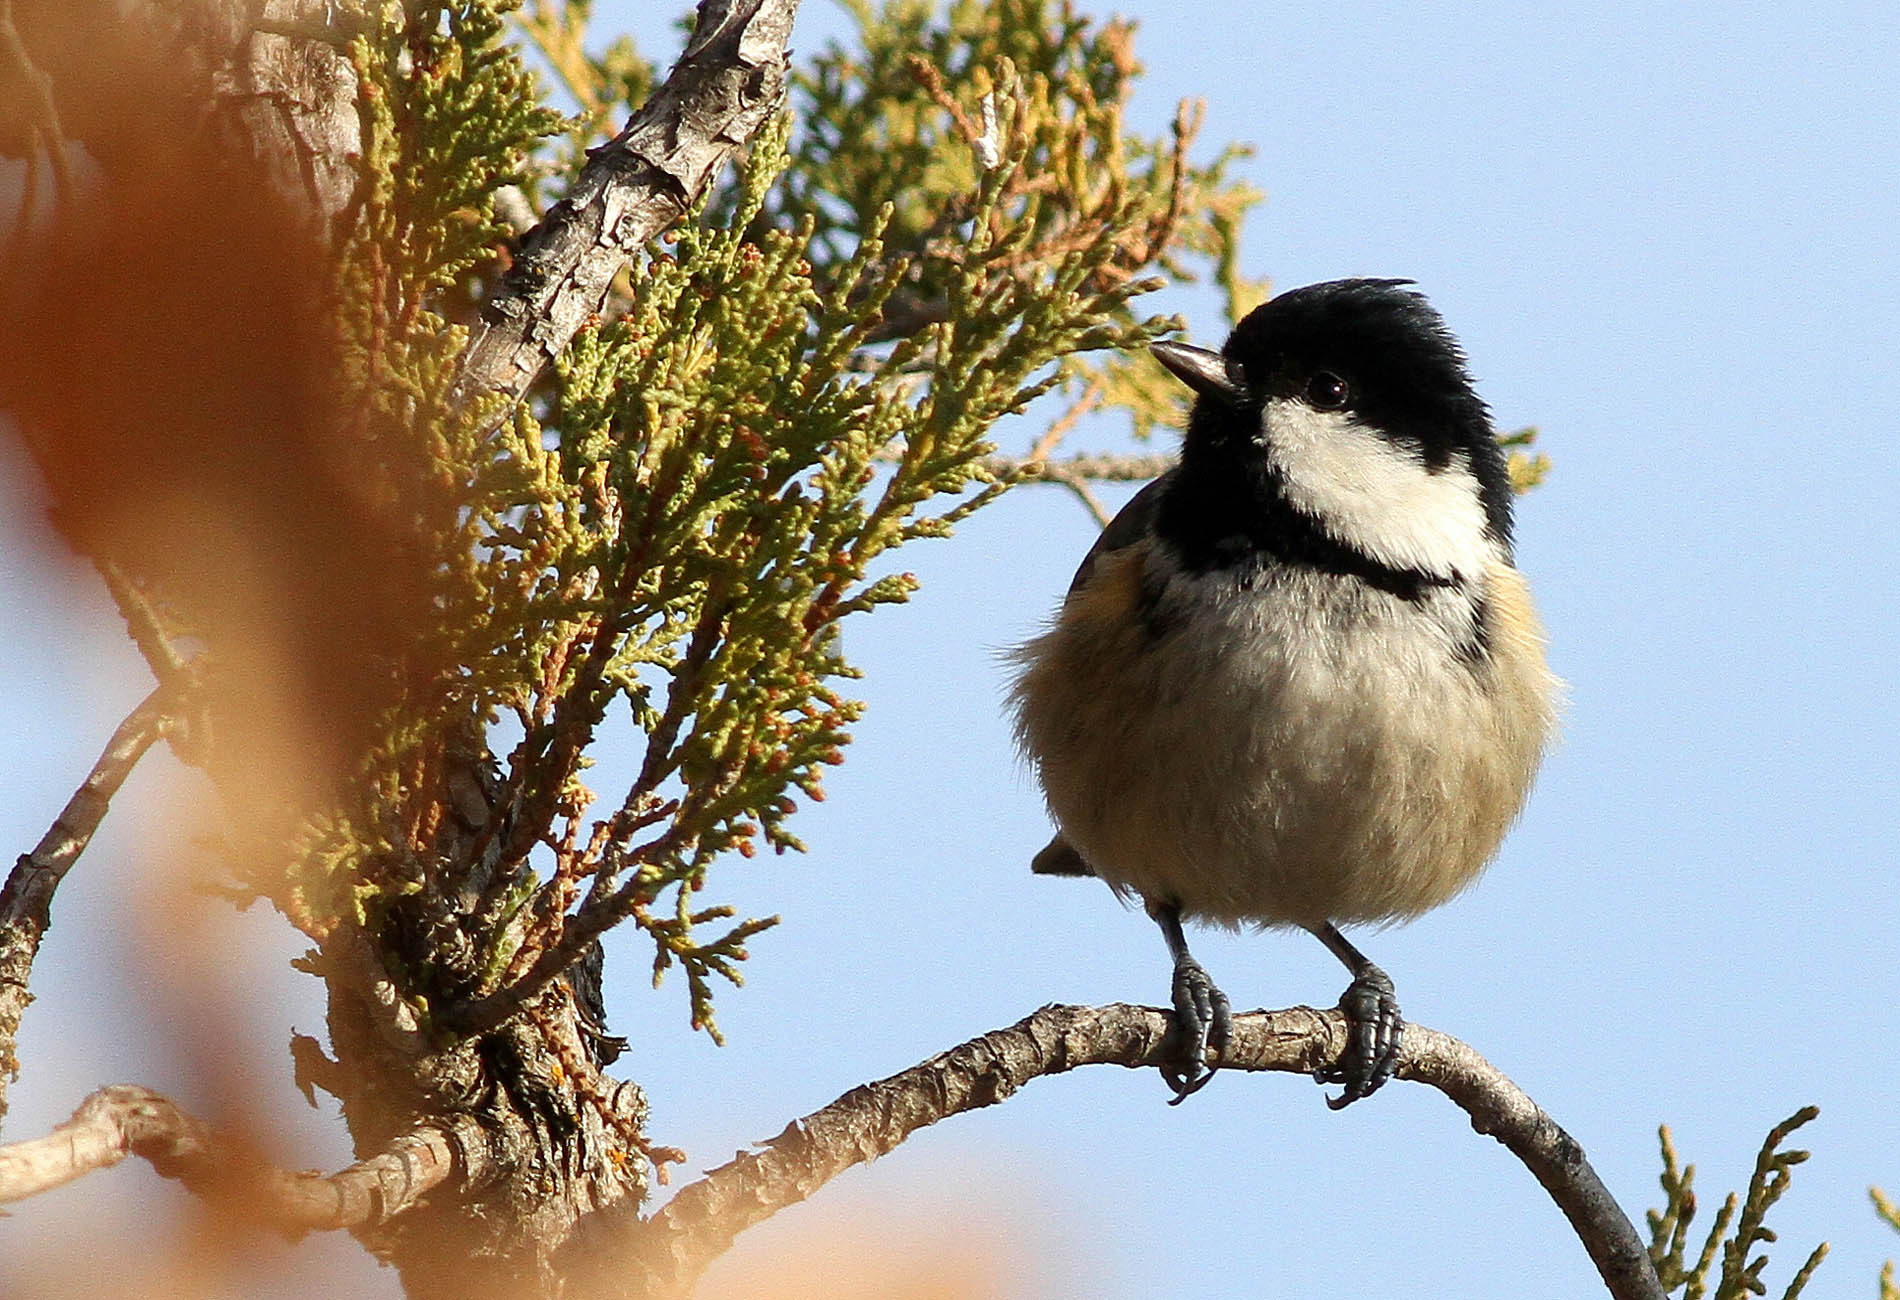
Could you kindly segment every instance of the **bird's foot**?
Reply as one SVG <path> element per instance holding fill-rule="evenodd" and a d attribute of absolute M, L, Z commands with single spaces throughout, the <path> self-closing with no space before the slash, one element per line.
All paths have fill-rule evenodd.
<path fill-rule="evenodd" d="M 1342 1083 L 1343 1093 L 1326 1101 L 1335 1111 L 1375 1092 L 1393 1075 L 1401 1054 L 1404 1025 L 1391 980 L 1381 969 L 1368 963 L 1351 983 L 1337 1004 L 1348 1020 L 1347 1045 L 1334 1065 L 1315 1071 L 1315 1080 L 1322 1084 Z"/>
<path fill-rule="evenodd" d="M 1163 1077 L 1175 1094 L 1170 1104 L 1178 1104 L 1211 1081 L 1215 1068 L 1205 1062 L 1211 1046 L 1217 1062 L 1231 1036 L 1232 1014 L 1229 1000 L 1193 957 L 1182 957 L 1174 967 L 1172 998 L 1176 1018 L 1173 1036 L 1179 1065 L 1162 1067 Z"/>

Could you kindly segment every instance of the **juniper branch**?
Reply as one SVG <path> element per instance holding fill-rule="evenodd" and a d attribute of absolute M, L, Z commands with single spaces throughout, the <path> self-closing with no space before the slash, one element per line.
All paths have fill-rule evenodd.
<path fill-rule="evenodd" d="M 20 1068 L 14 1051 L 22 1015 L 31 998 L 29 987 L 32 966 L 45 931 L 50 927 L 52 897 L 69 869 L 76 863 L 104 818 L 110 802 L 135 764 L 168 729 L 167 687 L 159 687 L 117 727 L 102 754 L 35 848 L 19 857 L 0 891 L 0 1119 L 6 1114 L 6 1089 Z"/>
<path fill-rule="evenodd" d="M 605 302 L 614 278 L 632 253 L 679 218 L 704 192 L 729 160 L 781 104 L 788 75 L 787 44 L 798 0 L 701 0 L 695 34 L 669 77 L 613 140 L 595 148 L 568 195 L 553 206 L 524 241 L 501 294 L 490 304 L 464 358 L 457 394 L 464 401 L 490 392 L 518 398 Z"/>
<path fill-rule="evenodd" d="M 1170 1062 L 1172 1015 L 1159 1009 L 1117 1004 L 1104 1007 L 1047 1006 L 1011 1027 L 988 1033 L 888 1079 L 861 1086 L 682 1190 L 655 1214 L 632 1225 L 603 1261 L 602 1294 L 653 1296 L 683 1294 L 740 1231 L 805 1198 L 845 1169 L 892 1151 L 915 1131 L 956 1114 L 1002 1102 L 1033 1079 L 1096 1063 L 1148 1068 Z M 1459 1039 L 1410 1024 L 1397 1076 L 1434 1086 L 1469 1114 L 1475 1130 L 1498 1139 L 1524 1163 L 1567 1217 L 1615 1300 L 1663 1300 L 1664 1294 L 1637 1232 L 1589 1165 L 1580 1146 L 1512 1082 Z M 1300 1008 L 1239 1016 L 1221 1060 L 1223 1068 L 1306 1073 L 1334 1061 L 1346 1040 L 1342 1013 Z"/>
<path fill-rule="evenodd" d="M 95 564 L 127 625 L 128 633 L 155 676 L 161 682 L 171 682 L 185 667 L 185 661 L 173 645 L 156 610 L 147 595 L 128 579 L 118 564 L 108 557 L 95 557 Z"/>
<path fill-rule="evenodd" d="M 473 1117 L 459 1116 L 449 1126 L 422 1124 L 390 1141 L 381 1152 L 331 1175 L 285 1171 L 266 1164 L 241 1141 L 191 1116 L 160 1094 L 136 1085 L 112 1085 L 89 1095 L 68 1121 L 42 1137 L 0 1147 L 0 1204 L 25 1199 L 136 1155 L 148 1160 L 157 1172 L 249 1218 L 289 1232 L 365 1227 L 395 1218 L 458 1172 L 464 1185 L 480 1181 L 490 1170 L 489 1140 Z"/>

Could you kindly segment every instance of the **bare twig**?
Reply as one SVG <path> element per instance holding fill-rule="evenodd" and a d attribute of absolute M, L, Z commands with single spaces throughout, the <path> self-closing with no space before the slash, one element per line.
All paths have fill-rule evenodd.
<path fill-rule="evenodd" d="M 1099 527 L 1107 527 L 1113 514 L 1093 490 L 1096 483 L 1146 481 L 1159 476 L 1173 465 L 1174 457 L 1158 455 L 1077 455 L 1057 460 L 1038 455 L 1044 443 L 1040 442 L 1027 458 L 993 455 L 985 458 L 985 466 L 1000 477 L 1018 474 L 1025 481 L 1041 480 L 1065 487 L 1083 504 Z"/>
<path fill-rule="evenodd" d="M 609 1250 L 603 1262 L 607 1293 L 652 1296 L 683 1293 L 740 1231 L 807 1197 L 839 1172 L 893 1150 L 915 1131 L 953 1115 L 1003 1101 L 1032 1079 L 1091 1064 L 1156 1067 L 1169 1059 L 1163 1046 L 1174 1018 L 1163 1010 L 1118 1004 L 1099 1008 L 1049 1005 L 1009 1028 L 983 1035 L 891 1078 L 857 1088 L 763 1144 L 682 1189 L 667 1205 L 629 1230 L 620 1250 Z M 1613 1296 L 1620 1300 L 1662 1300 L 1663 1293 L 1636 1231 L 1587 1163 L 1580 1146 L 1516 1086 L 1462 1042 L 1432 1030 L 1409 1025 L 1399 1076 L 1436 1086 L 1469 1114 L 1475 1130 L 1497 1138 L 1522 1160 L 1567 1216 Z M 1346 1040 L 1341 1013 L 1302 1008 L 1237 1016 L 1234 1035 L 1220 1063 L 1228 1069 L 1309 1072 L 1336 1059 Z"/>
<path fill-rule="evenodd" d="M 1081 503 L 1091 516 L 1098 528 L 1106 529 L 1112 521 L 1113 514 L 1095 492 L 1089 481 L 1083 478 L 1072 479 L 1057 477 L 1050 480 L 1068 489 Z"/>
<path fill-rule="evenodd" d="M 105 750 L 34 849 L 18 858 L 0 893 L 0 1118 L 5 1116 L 7 1087 L 19 1071 L 14 1049 L 21 1019 L 28 1002 L 31 971 L 43 935 L 50 926 L 51 901 L 62 879 L 86 848 L 108 810 L 110 801 L 140 757 L 164 734 L 169 724 L 167 688 L 162 686 L 145 699 L 116 729 Z"/>
<path fill-rule="evenodd" d="M 157 612 L 143 592 L 127 577 L 117 563 L 105 556 L 94 556 L 95 565 L 127 625 L 129 635 L 159 682 L 171 682 L 185 667 L 185 661 L 172 644 Z"/>
<path fill-rule="evenodd" d="M 1066 415 L 1054 423 L 1026 456 L 994 454 L 982 458 L 982 466 L 998 482 L 1046 482 L 1064 487 L 1074 495 L 1090 513 L 1098 527 L 1107 528 L 1113 514 L 1094 492 L 1094 484 L 1110 482 L 1146 482 L 1166 472 L 1176 461 L 1169 455 L 1080 454 L 1060 459 L 1050 459 L 1052 452 L 1099 392 L 1092 388 Z M 889 463 L 901 460 L 901 444 L 895 443 L 878 453 L 877 459 Z"/>
<path fill-rule="evenodd" d="M 701 0 L 694 35 L 666 81 L 614 139 L 590 151 L 588 163 L 566 198 L 552 207 L 524 242 L 502 292 L 490 305 L 464 359 L 458 394 L 465 400 L 494 392 L 517 399 L 605 301 L 614 277 L 635 251 L 682 215 L 781 103 L 788 73 L 787 43 L 798 0 Z"/>
<path fill-rule="evenodd" d="M 1078 454 L 1060 459 L 1035 459 L 996 455 L 984 458 L 983 465 L 999 477 L 1020 472 L 1049 481 L 1066 484 L 1073 482 L 1134 482 L 1152 480 L 1173 466 L 1175 457 L 1167 455 Z"/>
<path fill-rule="evenodd" d="M 137 1154 L 149 1161 L 158 1172 L 255 1220 L 288 1232 L 363 1227 L 391 1220 L 458 1171 L 463 1185 L 480 1181 L 489 1170 L 488 1142 L 473 1117 L 459 1117 L 452 1128 L 422 1124 L 390 1142 L 382 1152 L 331 1175 L 280 1170 L 260 1160 L 247 1146 L 185 1113 L 163 1095 L 135 1085 L 113 1085 L 91 1094 L 65 1123 L 43 1137 L 0 1147 L 0 1203 L 25 1199 Z"/>
<path fill-rule="evenodd" d="M 1105 380 L 1100 376 L 1093 378 L 1083 392 L 1070 407 L 1045 430 L 1024 459 L 1026 464 L 1045 464 L 1080 419 L 1098 407 L 1106 391 Z"/>

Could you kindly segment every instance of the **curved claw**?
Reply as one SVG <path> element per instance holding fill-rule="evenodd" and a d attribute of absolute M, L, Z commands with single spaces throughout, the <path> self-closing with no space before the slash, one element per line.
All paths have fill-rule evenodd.
<path fill-rule="evenodd" d="M 1209 1082 L 1233 1030 L 1230 1001 L 1192 957 L 1183 957 L 1175 965 L 1172 996 L 1176 1019 L 1174 1031 L 1180 1066 L 1162 1068 L 1163 1077 L 1175 1094 L 1169 1104 L 1177 1105 Z M 1207 1066 L 1206 1061 L 1210 1047 L 1215 1055 L 1215 1066 Z"/>
<path fill-rule="evenodd" d="M 1337 1110 L 1375 1092 L 1392 1076 L 1398 1064 L 1403 1044 L 1404 1022 L 1398 1006 L 1392 981 L 1381 969 L 1368 964 L 1346 989 L 1338 1004 L 1350 1023 L 1346 1045 L 1336 1063 L 1315 1072 L 1315 1080 L 1323 1084 L 1338 1083 L 1343 1085 L 1342 1094 L 1327 1099 L 1328 1107 Z"/>

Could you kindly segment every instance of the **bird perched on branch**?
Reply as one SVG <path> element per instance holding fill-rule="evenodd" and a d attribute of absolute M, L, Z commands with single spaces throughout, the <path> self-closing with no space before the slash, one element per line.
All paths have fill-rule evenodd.
<path fill-rule="evenodd" d="M 1019 737 L 1040 778 L 1058 835 L 1032 862 L 1037 873 L 1098 876 L 1125 898 L 1140 898 L 1162 930 L 1173 958 L 1179 1065 L 1166 1073 L 1177 1103 L 1207 1081 L 1231 1030 L 1230 1003 L 1187 949 L 1183 922 L 1308 929 L 1349 968 L 1347 1048 L 1319 1081 L 1344 1085 L 1335 1109 L 1374 1092 L 1396 1068 L 1404 1028 L 1391 980 L 1340 933 L 1339 925 L 1408 920 L 1450 899 L 1483 871 L 1523 805 L 1553 725 L 1557 689 L 1525 580 L 1513 564 L 1511 491 L 1505 457 L 1455 338 L 1410 281 L 1358 279 L 1312 285 L 1277 296 L 1247 316 L 1219 352 L 1168 341 L 1152 353 L 1196 394 L 1178 464 L 1133 497 L 1085 556 L 1052 628 L 1021 649 L 1013 700 Z"/>

